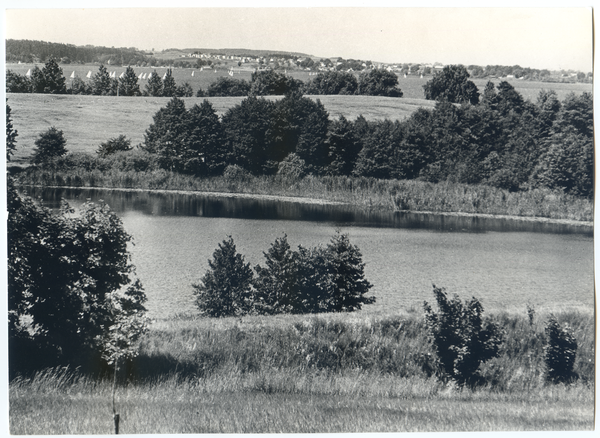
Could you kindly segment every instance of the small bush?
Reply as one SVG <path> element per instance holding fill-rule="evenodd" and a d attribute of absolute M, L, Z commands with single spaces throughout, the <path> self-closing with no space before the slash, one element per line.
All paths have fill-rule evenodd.
<path fill-rule="evenodd" d="M 277 176 L 281 181 L 296 182 L 306 176 L 306 165 L 305 160 L 301 159 L 296 153 L 290 153 L 283 161 L 279 163 L 278 167 Z"/>
<path fill-rule="evenodd" d="M 500 346 L 503 340 L 503 335 L 501 331 L 495 324 L 488 320 L 484 328 L 483 323 L 483 307 L 477 298 L 473 298 L 463 304 L 457 295 L 449 299 L 444 288 L 436 288 L 434 284 L 433 289 L 439 309 L 438 313 L 434 312 L 428 303 L 424 302 L 425 317 L 438 359 L 442 368 L 447 375 L 461 385 L 467 384 L 471 386 L 481 382 L 479 367 L 481 363 L 498 356 Z"/>
<path fill-rule="evenodd" d="M 571 330 L 567 324 L 562 328 L 554 316 L 555 315 L 551 315 L 545 330 L 547 338 L 547 345 L 545 348 L 545 353 L 544 358 L 546 366 L 546 380 L 555 383 L 568 382 L 577 378 L 577 374 L 573 371 L 577 353 L 577 342 L 573 335 Z"/>
<path fill-rule="evenodd" d="M 96 152 L 99 156 L 104 157 L 115 153 L 121 151 L 128 151 L 132 149 L 131 144 L 131 140 L 127 139 L 125 135 L 121 135 L 116 138 L 112 138 L 105 142 L 101 144 L 99 148 Z"/>

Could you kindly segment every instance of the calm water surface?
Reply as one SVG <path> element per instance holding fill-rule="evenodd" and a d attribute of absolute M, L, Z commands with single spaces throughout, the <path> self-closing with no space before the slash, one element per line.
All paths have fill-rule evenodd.
<path fill-rule="evenodd" d="M 537 309 L 593 308 L 593 236 L 582 228 L 519 221 L 445 217 L 436 215 L 378 214 L 360 213 L 346 207 L 304 205 L 282 202 L 213 198 L 194 195 L 174 195 L 88 190 L 25 189 L 25 193 L 41 199 L 46 206 L 56 207 L 62 196 L 75 206 L 88 199 L 106 201 L 122 219 L 126 230 L 134 236 L 133 260 L 148 295 L 148 309 L 152 317 L 167 317 L 174 314 L 195 312 L 192 284 L 198 282 L 208 268 L 208 260 L 221 241 L 231 234 L 238 249 L 253 266 L 264 263 L 263 254 L 274 240 L 286 233 L 292 247 L 326 244 L 337 229 L 349 234 L 351 241 L 362 251 L 366 275 L 374 286 L 370 292 L 378 298 L 376 304 L 365 307 L 361 312 L 381 314 L 415 310 L 420 313 L 423 300 L 433 301 L 432 283 L 464 298 L 475 296 L 481 299 L 486 309 L 517 311 L 525 313 L 526 305 L 531 304 Z"/>

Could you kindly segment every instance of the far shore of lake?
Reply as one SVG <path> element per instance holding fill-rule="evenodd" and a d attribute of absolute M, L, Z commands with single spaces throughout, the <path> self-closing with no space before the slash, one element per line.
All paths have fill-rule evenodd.
<path fill-rule="evenodd" d="M 182 190 L 152 189 L 130 188 L 92 187 L 56 186 L 30 185 L 30 187 L 39 187 L 56 189 L 85 190 L 96 190 L 128 192 L 192 195 L 198 195 L 210 197 L 235 198 L 263 200 L 297 203 L 316 205 L 352 205 L 352 203 L 347 203 L 317 198 L 249 193 L 220 192 L 204 191 Z M 479 213 L 455 212 L 433 211 L 405 210 L 396 210 L 396 212 L 433 215 L 497 219 L 502 219 L 553 224 L 559 224 L 583 227 L 588 227 L 593 231 L 594 221 L 580 221 L 568 219 L 559 219 L 543 217 L 529 216 L 502 215 Z"/>

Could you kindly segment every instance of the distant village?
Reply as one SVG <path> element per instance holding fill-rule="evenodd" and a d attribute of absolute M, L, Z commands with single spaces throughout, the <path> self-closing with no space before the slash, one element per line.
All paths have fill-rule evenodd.
<path fill-rule="evenodd" d="M 369 60 L 344 59 L 340 57 L 332 58 L 322 58 L 300 53 L 279 52 L 264 50 L 234 49 L 184 49 L 172 48 L 159 51 L 151 50 L 139 50 L 135 48 L 124 48 L 87 46 L 83 47 L 66 44 L 52 43 L 40 41 L 10 40 L 6 41 L 6 63 L 42 63 L 51 57 L 56 59 L 61 64 L 101 64 L 114 66 L 186 68 L 201 69 L 238 69 L 256 71 L 266 69 L 285 71 L 304 71 L 311 75 L 329 71 L 358 72 L 375 69 L 384 69 L 405 77 L 418 77 L 431 76 L 445 67 L 443 63 L 382 63 Z M 592 83 L 592 73 L 569 70 L 552 71 L 518 66 L 486 65 L 488 66 L 464 65 L 472 78 L 499 78 L 553 82 L 575 82 Z"/>
<path fill-rule="evenodd" d="M 406 77 L 410 75 L 423 77 L 430 76 L 443 69 L 445 65 L 439 62 L 431 63 L 379 63 L 368 61 L 338 58 L 314 58 L 307 56 L 300 56 L 285 54 L 268 55 L 264 56 L 257 55 L 253 56 L 248 55 L 193 51 L 193 52 L 180 54 L 180 62 L 173 62 L 174 67 L 183 66 L 181 61 L 199 60 L 201 64 L 208 67 L 226 64 L 236 64 L 240 67 L 247 66 L 254 69 L 283 69 L 302 70 L 313 74 L 330 71 L 359 72 L 363 70 L 378 69 L 384 69 Z M 571 81 L 587 82 L 592 80 L 592 72 L 586 74 L 582 72 L 570 71 L 554 71 L 523 68 L 517 65 L 513 66 L 501 66 L 497 65 L 483 67 L 470 64 L 467 68 L 472 77 L 489 78 L 500 78 L 524 80 Z"/>

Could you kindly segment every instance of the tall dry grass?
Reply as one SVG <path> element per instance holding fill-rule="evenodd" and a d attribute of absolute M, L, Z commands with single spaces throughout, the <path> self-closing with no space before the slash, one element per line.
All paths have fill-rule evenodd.
<path fill-rule="evenodd" d="M 379 318 L 338 315 L 226 318 L 216 320 L 185 317 L 156 321 L 143 344 L 140 358 L 121 371 L 116 398 L 118 411 L 121 415 L 121 433 L 274 433 L 517 430 L 590 430 L 593 426 L 594 400 L 594 315 L 574 312 L 556 315 L 561 323 L 569 323 L 579 344 L 576 368 L 580 378 L 575 384 L 547 384 L 543 377 L 544 328 L 548 314 L 535 315 L 531 323 L 524 310 L 522 315 L 498 314 L 490 316 L 504 329 L 506 339 L 500 356 L 481 367 L 487 383 L 478 388 L 461 388 L 440 378 L 429 368 L 434 364 L 422 319 L 416 316 Z M 33 376 L 14 379 L 10 385 L 10 432 L 17 434 L 107 434 L 112 433 L 111 380 L 81 375 L 72 370 L 44 370 Z"/>

